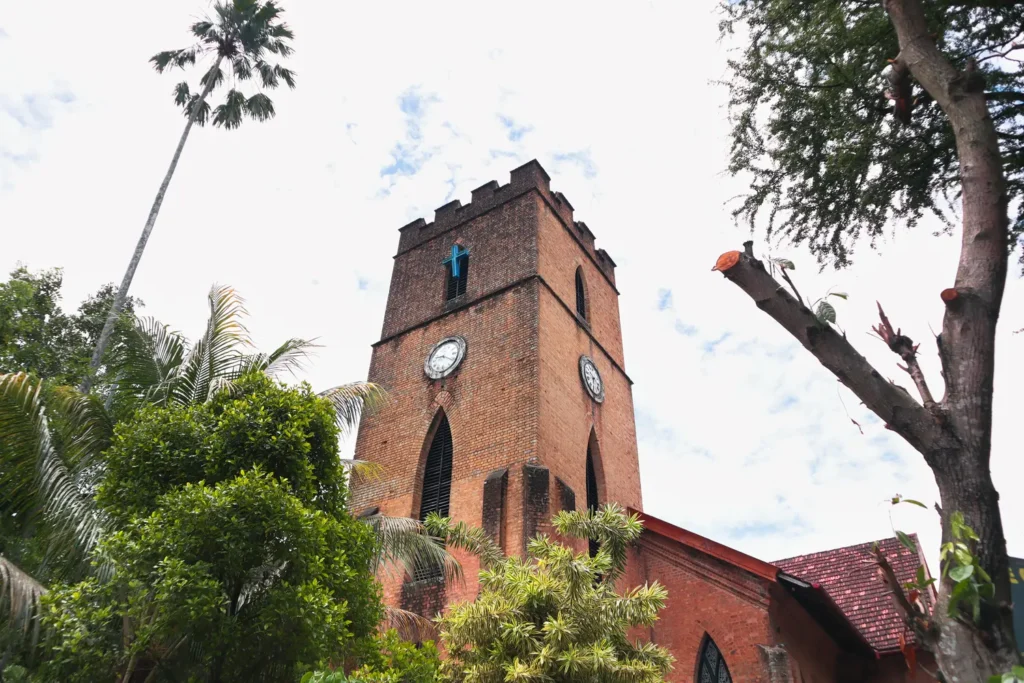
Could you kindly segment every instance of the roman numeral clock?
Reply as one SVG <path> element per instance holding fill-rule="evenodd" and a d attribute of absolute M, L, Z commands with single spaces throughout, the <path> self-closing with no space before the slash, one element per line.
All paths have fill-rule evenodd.
<path fill-rule="evenodd" d="M 441 340 L 431 349 L 426 358 L 424 368 L 425 374 L 431 379 L 436 380 L 444 378 L 453 373 L 463 360 L 466 354 L 467 346 L 466 340 L 460 336 L 452 336 Z"/>

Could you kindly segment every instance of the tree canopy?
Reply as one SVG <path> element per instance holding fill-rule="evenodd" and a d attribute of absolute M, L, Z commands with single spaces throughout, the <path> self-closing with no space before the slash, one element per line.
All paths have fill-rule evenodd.
<path fill-rule="evenodd" d="M 32 272 L 22 265 L 11 272 L 7 281 L 0 283 L 0 373 L 26 372 L 49 379 L 55 384 L 76 385 L 87 373 L 90 356 L 113 296 L 113 285 L 105 285 L 83 302 L 74 313 L 66 313 L 61 306 L 62 271 L 57 268 Z M 126 316 L 132 316 L 141 302 L 129 299 L 125 311 Z M 115 349 L 130 323 L 126 319 L 115 335 Z"/>
<path fill-rule="evenodd" d="M 153 406 L 117 426 L 98 500 L 118 526 L 100 541 L 95 561 L 112 569 L 109 582 L 95 577 L 53 590 L 43 599 L 51 660 L 43 668 L 49 680 L 96 681 L 156 671 L 154 682 L 195 675 L 210 681 L 287 680 L 352 652 L 359 640 L 371 636 L 382 615 L 377 585 L 370 570 L 377 549 L 372 529 L 345 512 L 347 489 L 339 457 L 334 407 L 307 387 L 289 388 L 254 373 L 206 404 Z"/>
<path fill-rule="evenodd" d="M 913 227 L 924 215 L 937 215 L 951 228 L 960 194 L 960 171 L 953 129 L 941 107 L 916 81 L 907 84 L 909 124 L 904 126 L 893 115 L 902 105 L 890 106 L 885 92 L 892 90 L 886 71 L 900 51 L 897 34 L 880 1 L 868 0 L 733 0 L 723 3 L 722 37 L 742 44 L 728 66 L 732 149 L 729 170 L 750 181 L 750 192 L 741 198 L 734 214 L 754 227 L 765 227 L 769 237 L 782 237 L 808 246 L 822 262 L 841 266 L 849 264 L 856 240 L 864 238 L 871 244 L 898 223 Z M 945 58 L 984 88 L 990 114 L 997 130 L 1009 197 L 1019 197 L 1024 186 L 1024 82 L 1018 59 L 1023 48 L 1016 43 L 1024 30 L 1024 5 L 996 0 L 936 0 L 922 4 L 929 28 Z M 1019 204 L 1011 227 L 1013 244 L 1024 230 L 1024 204 Z"/>

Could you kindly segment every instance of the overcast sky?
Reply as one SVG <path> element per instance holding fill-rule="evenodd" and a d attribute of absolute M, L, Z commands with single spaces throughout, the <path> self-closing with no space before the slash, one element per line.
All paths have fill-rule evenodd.
<path fill-rule="evenodd" d="M 295 33 L 297 90 L 273 93 L 278 117 L 266 124 L 245 123 L 240 130 L 196 129 L 187 145 L 131 292 L 145 301 L 145 312 L 195 337 L 205 320 L 204 296 L 213 282 L 231 284 L 247 298 L 255 341 L 267 351 L 288 337 L 318 337 L 323 347 L 305 376 L 317 389 L 366 377 L 371 343 L 379 338 L 398 227 L 455 198 L 468 202 L 470 190 L 493 178 L 504 185 L 512 168 L 536 157 L 616 262 L 627 369 L 633 380 L 645 509 L 656 516 L 768 560 L 892 535 L 888 498 L 897 493 L 932 503 L 938 494 L 921 456 L 881 425 L 810 356 L 734 286 L 709 269 L 722 251 L 739 248 L 747 233 L 733 224 L 726 202 L 744 186 L 724 173 L 728 148 L 723 76 L 728 45 L 718 43 L 715 2 L 521 3 L 323 2 L 281 0 Z M 146 61 L 154 52 L 188 45 L 187 26 L 209 9 L 204 0 L 57 2 L 7 3 L 0 17 L 0 269 L 64 267 L 66 307 L 122 275 L 185 121 L 170 98 L 180 74 L 159 76 Z M 773 250 L 794 260 L 800 290 L 815 298 L 833 287 L 851 296 L 837 305 L 840 326 L 882 373 L 910 386 L 883 343 L 867 335 L 880 299 L 894 323 L 922 344 L 922 364 L 941 395 L 932 331 L 941 327 L 939 291 L 953 282 L 958 243 L 921 227 L 911 234 L 898 225 L 876 253 L 861 245 L 851 269 L 819 273 L 808 253 L 782 244 Z M 1021 285 L 1015 268 L 1005 300 L 996 377 L 996 421 L 992 462 L 1011 554 L 1024 557 L 1019 429 L 1024 341 Z M 934 570 L 939 528 L 933 511 L 895 510 L 896 527 L 921 533 Z"/>

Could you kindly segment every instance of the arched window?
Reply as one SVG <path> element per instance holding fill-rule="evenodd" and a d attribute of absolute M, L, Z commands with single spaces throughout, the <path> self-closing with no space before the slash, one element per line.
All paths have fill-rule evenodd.
<path fill-rule="evenodd" d="M 453 456 L 453 441 L 447 416 L 442 414 L 429 449 L 424 470 L 421 499 L 420 520 L 425 520 L 430 513 L 435 512 L 446 518 L 449 514 Z M 413 571 L 413 581 L 435 581 L 441 579 L 441 575 L 426 567 L 416 567 Z"/>
<path fill-rule="evenodd" d="M 725 661 L 717 646 L 709 635 L 705 634 L 699 651 L 696 683 L 733 683 Z"/>
<path fill-rule="evenodd" d="M 582 267 L 578 267 L 575 274 L 576 302 L 576 312 L 580 318 L 587 321 L 587 313 L 585 287 L 582 271 Z"/>
<path fill-rule="evenodd" d="M 424 470 L 421 502 L 420 519 L 424 520 L 432 511 L 445 517 L 449 515 L 453 452 L 453 444 L 451 432 L 447 416 L 442 414 L 429 449 Z"/>
<path fill-rule="evenodd" d="M 596 511 L 599 505 L 599 498 L 597 480 L 594 462 L 594 457 L 593 438 L 592 437 L 587 447 L 586 464 L 586 497 L 587 509 L 590 511 Z M 597 552 L 600 544 L 592 538 L 589 542 L 589 553 L 592 558 Z"/>

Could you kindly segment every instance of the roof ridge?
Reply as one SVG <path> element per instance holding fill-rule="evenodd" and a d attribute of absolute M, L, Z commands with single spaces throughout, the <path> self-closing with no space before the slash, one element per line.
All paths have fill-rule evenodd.
<path fill-rule="evenodd" d="M 875 543 L 882 544 L 894 542 L 899 546 L 903 547 L 895 536 L 873 540 L 802 554 L 792 556 L 784 558 L 773 560 L 769 563 L 779 566 L 783 563 L 798 560 L 828 555 L 841 551 L 851 551 L 863 548 L 869 549 Z M 906 534 L 917 542 L 919 537 L 916 532 Z"/>

